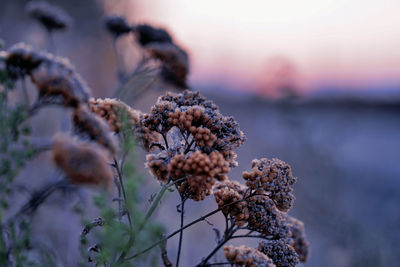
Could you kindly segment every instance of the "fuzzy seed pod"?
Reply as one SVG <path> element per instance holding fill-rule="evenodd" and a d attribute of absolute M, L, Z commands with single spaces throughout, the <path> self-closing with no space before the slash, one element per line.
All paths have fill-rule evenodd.
<path fill-rule="evenodd" d="M 80 105 L 78 108 L 74 109 L 73 118 L 74 132 L 83 137 L 86 137 L 96 142 L 107 149 L 113 154 L 118 150 L 115 138 L 113 137 L 109 128 L 106 122 L 102 118 L 91 112 L 89 110 L 86 106 Z"/>
<path fill-rule="evenodd" d="M 106 152 L 98 146 L 92 143 L 82 142 L 72 138 L 62 135 L 56 135 L 54 138 L 52 150 L 52 155 L 54 162 L 68 177 L 73 183 L 80 184 L 86 184 L 103 185 L 108 187 L 111 183 L 114 175 L 111 166 L 109 165 Z"/>
<path fill-rule="evenodd" d="M 42 24 L 48 31 L 57 30 L 65 30 L 71 25 L 72 21 L 71 17 L 62 9 L 58 6 L 52 5 L 47 2 L 43 1 L 32 1 L 27 4 L 26 9 L 27 13 L 33 18 Z"/>
<path fill-rule="evenodd" d="M 131 27 L 129 25 L 123 17 L 114 15 L 109 15 L 111 16 L 106 16 L 103 20 L 104 28 L 115 38 L 117 38 L 123 35 L 127 34 L 131 31 Z"/>

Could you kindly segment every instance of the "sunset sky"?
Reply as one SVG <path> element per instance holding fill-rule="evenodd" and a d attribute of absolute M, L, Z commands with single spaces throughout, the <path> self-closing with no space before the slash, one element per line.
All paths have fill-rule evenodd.
<path fill-rule="evenodd" d="M 304 0 L 300 1 L 288 0 L 204 0 L 198 1 L 176 0 L 131 0 L 106 0 L 105 5 L 108 12 L 128 16 L 131 22 L 148 22 L 168 28 L 173 34 L 178 43 L 190 51 L 192 66 L 191 82 L 201 82 L 206 79 L 210 81 L 229 83 L 238 87 L 250 87 L 262 84 L 273 66 L 273 59 L 284 58 L 294 67 L 296 80 L 306 90 L 321 84 L 333 84 L 339 86 L 360 87 L 393 84 L 400 81 L 400 0 Z"/>

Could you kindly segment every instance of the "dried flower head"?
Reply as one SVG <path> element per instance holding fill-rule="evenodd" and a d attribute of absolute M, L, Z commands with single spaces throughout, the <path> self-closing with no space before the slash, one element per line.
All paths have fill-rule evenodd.
<path fill-rule="evenodd" d="M 123 17 L 115 15 L 109 15 L 111 16 L 107 16 L 103 19 L 103 23 L 106 30 L 115 38 L 117 38 L 125 34 L 127 34 L 131 31 L 131 27 L 126 21 Z"/>
<path fill-rule="evenodd" d="M 216 181 L 217 180 L 222 181 L 226 179 L 226 175 L 230 170 L 228 162 L 226 162 L 221 153 L 215 151 L 208 154 L 197 151 L 188 155 L 180 153 L 172 157 L 168 166 L 168 173 L 173 181 L 187 177 L 183 181 L 177 182 L 177 187 L 181 195 L 192 199 L 196 201 L 203 200 L 204 198 L 212 193 L 212 188 Z"/>
<path fill-rule="evenodd" d="M 64 10 L 57 6 L 48 3 L 44 1 L 32 1 L 27 4 L 26 9 L 29 15 L 33 18 L 40 22 L 48 31 L 57 30 L 62 30 L 66 29 L 71 25 L 72 19 Z"/>
<path fill-rule="evenodd" d="M 67 106 L 75 107 L 82 102 L 87 103 L 90 95 L 89 90 L 87 86 L 80 76 L 74 69 L 67 59 L 55 57 L 47 53 L 38 52 L 27 45 L 20 43 L 11 47 L 8 51 L 6 61 L 6 67 L 10 76 L 15 79 L 30 75 L 32 82 L 37 86 L 39 93 L 39 98 L 42 102 L 50 104 L 59 104 Z"/>
<path fill-rule="evenodd" d="M 117 133 L 121 131 L 124 123 L 128 123 L 130 129 L 136 127 L 140 124 L 141 111 L 133 109 L 123 102 L 119 100 L 115 99 L 105 98 L 107 99 L 97 99 L 91 98 L 89 101 L 89 106 L 91 111 L 101 117 L 107 121 L 112 131 Z M 126 121 L 122 120 L 126 119 Z"/>
<path fill-rule="evenodd" d="M 180 88 L 188 88 L 186 81 L 189 70 L 189 58 L 187 53 L 177 45 L 170 43 L 151 43 L 145 47 L 146 49 L 154 59 L 160 60 L 162 62 L 162 66 L 161 75 L 167 83 L 170 83 Z"/>
<path fill-rule="evenodd" d="M 94 184 L 110 185 L 113 178 L 113 171 L 108 162 L 107 155 L 103 149 L 92 143 L 82 142 L 72 138 L 62 135 L 55 135 L 52 148 L 52 156 L 55 163 L 69 178 L 73 183 L 82 184 Z"/>
<path fill-rule="evenodd" d="M 265 191 L 275 203 L 278 208 L 283 211 L 288 211 L 292 206 L 295 198 L 292 192 L 292 185 L 296 182 L 296 178 L 292 174 L 290 166 L 281 160 L 275 158 L 271 160 L 264 158 L 259 160 L 255 159 L 252 163 L 252 170 L 249 172 L 243 172 L 243 177 L 246 181 L 246 185 L 252 189 L 257 190 Z"/>
<path fill-rule="evenodd" d="M 155 177 L 161 182 L 163 183 L 167 183 L 169 179 L 169 175 L 168 164 L 174 153 L 172 150 L 164 150 L 157 154 L 148 154 L 146 157 L 146 167 L 149 168 L 151 174 Z"/>
<path fill-rule="evenodd" d="M 290 216 L 287 216 L 287 223 L 289 227 L 291 233 L 290 237 L 291 239 L 290 243 L 295 250 L 298 255 L 301 262 L 306 262 L 308 257 L 309 251 L 309 244 L 307 241 L 305 234 L 304 227 L 304 223 L 297 219 Z"/>
<path fill-rule="evenodd" d="M 262 195 L 258 195 L 246 198 L 247 205 L 249 212 L 248 224 L 248 228 L 258 232 L 265 236 L 271 236 L 275 239 L 286 238 L 289 234 L 289 229 L 285 222 L 285 218 L 283 213 L 277 209 L 275 204 L 268 196 Z"/>
<path fill-rule="evenodd" d="M 174 127 L 179 129 L 182 135 L 186 137 L 185 141 L 194 143 L 193 149 L 202 151 L 208 153 L 215 151 L 221 152 L 225 159 L 229 162 L 231 167 L 235 166 L 235 154 L 232 150 L 238 147 L 244 142 L 245 138 L 244 134 L 240 131 L 238 123 L 231 117 L 226 117 L 221 114 L 216 105 L 199 94 L 191 91 L 186 90 L 182 93 L 178 94 L 169 93 L 160 97 L 155 105 L 152 109 L 150 114 L 144 116 L 143 124 L 151 130 L 161 133 L 166 133 Z"/>
<path fill-rule="evenodd" d="M 136 37 L 137 41 L 140 45 L 145 46 L 151 43 L 173 43 L 172 37 L 170 35 L 167 31 L 161 28 L 156 28 L 151 26 L 147 24 L 140 24 L 133 27 L 132 26 L 132 30 Z"/>
<path fill-rule="evenodd" d="M 112 153 L 114 153 L 117 151 L 117 147 L 116 142 L 106 122 L 102 118 L 91 112 L 89 110 L 86 106 L 81 105 L 74 109 L 73 114 L 73 121 L 74 131 L 82 137 L 88 138 L 96 142 L 107 149 Z"/>
<path fill-rule="evenodd" d="M 16 79 L 23 77 L 28 74 L 42 63 L 45 58 L 43 54 L 36 51 L 30 46 L 23 43 L 17 43 L 9 48 L 5 57 L 6 66 L 8 73 L 11 78 Z"/>
<path fill-rule="evenodd" d="M 243 199 L 247 188 L 239 183 L 234 181 L 227 180 L 217 184 L 214 189 L 214 196 L 219 208 L 222 208 L 222 211 L 227 217 L 228 215 L 235 220 L 235 225 L 242 226 L 246 224 L 249 217 L 249 212 L 247 206 L 247 202 Z"/>
<path fill-rule="evenodd" d="M 224 253 L 226 258 L 229 262 L 235 266 L 254 267 L 275 267 L 272 261 L 269 257 L 257 250 L 244 245 L 237 247 L 229 245 L 224 247 Z"/>
<path fill-rule="evenodd" d="M 299 262 L 299 257 L 294 249 L 289 243 L 284 240 L 272 240 L 270 241 L 262 241 L 259 245 L 258 250 L 260 251 L 272 259 L 273 263 L 278 267 L 292 267 L 296 266 Z"/>

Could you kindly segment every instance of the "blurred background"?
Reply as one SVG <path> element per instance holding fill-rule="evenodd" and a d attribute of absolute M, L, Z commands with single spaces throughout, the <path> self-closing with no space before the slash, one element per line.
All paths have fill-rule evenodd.
<path fill-rule="evenodd" d="M 168 29 L 178 44 L 189 52 L 191 67 L 189 82 L 191 88 L 198 90 L 219 105 L 223 114 L 234 116 L 247 136 L 247 141 L 238 151 L 239 166 L 231 172 L 231 179 L 240 180 L 242 171 L 250 169 L 252 158 L 277 157 L 289 163 L 298 179 L 295 188 L 296 202 L 290 214 L 304 221 L 311 248 L 311 256 L 305 266 L 397 266 L 400 261 L 400 115 L 400 2 L 393 0 L 334 0 L 273 1 L 267 0 L 204 0 L 200 1 L 164 0 L 60 0 L 50 2 L 62 6 L 74 19 L 73 27 L 64 33 L 55 33 L 55 43 L 58 55 L 68 57 L 91 88 L 95 97 L 109 97 L 118 85 L 116 74 L 117 61 L 113 51 L 111 37 L 102 29 L 101 20 L 104 14 L 122 15 L 131 23 L 148 23 Z M 79 253 L 75 247 L 80 231 L 79 219 L 73 216 L 65 206 L 61 210 L 50 203 L 46 210 L 57 216 L 36 219 L 35 231 L 60 250 L 60 266 L 75 266 L 74 261 Z M 0 37 L 8 47 L 17 42 L 24 41 L 40 49 L 47 49 L 46 32 L 26 15 L 23 8 L 28 1 L 18 0 L 2 0 L 0 6 Z M 214 226 L 204 223 L 197 225 L 185 233 L 182 266 L 193 266 L 215 246 L 212 228 L 223 222 L 216 216 L 209 220 Z M 167 224 L 168 232 L 178 228 L 179 215 L 175 212 L 178 196 L 170 194 L 157 213 L 156 219 Z M 185 221 L 191 221 L 217 206 L 210 196 L 207 201 L 189 204 Z M 138 57 L 128 36 L 116 43 L 123 53 L 127 68 L 137 62 Z M 139 151 L 137 166 L 146 178 L 143 200 L 147 199 L 159 186 L 143 167 L 144 153 Z M 130 104 L 147 112 L 162 90 L 153 88 Z M 39 159 L 25 169 L 25 175 L 36 170 Z M 170 256 L 174 255 L 175 240 L 170 240 Z"/>

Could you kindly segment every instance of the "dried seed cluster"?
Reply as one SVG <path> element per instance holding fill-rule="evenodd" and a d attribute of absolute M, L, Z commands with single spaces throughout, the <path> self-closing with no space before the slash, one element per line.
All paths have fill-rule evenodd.
<path fill-rule="evenodd" d="M 296 266 L 299 262 L 299 258 L 295 250 L 289 243 L 282 240 L 272 240 L 270 241 L 262 241 L 259 245 L 258 250 L 266 255 L 273 260 L 274 264 L 278 267 L 292 267 Z"/>
<path fill-rule="evenodd" d="M 27 4 L 26 9 L 27 13 L 33 18 L 42 24 L 48 31 L 57 30 L 62 30 L 66 29 L 71 25 L 72 19 L 64 10 L 57 6 L 48 3 L 44 1 L 32 1 Z"/>
<path fill-rule="evenodd" d="M 225 256 L 228 261 L 235 266 L 254 267 L 276 267 L 272 261 L 269 257 L 257 250 L 247 246 L 243 245 L 238 247 L 232 246 L 224 246 L 224 252 Z"/>
<path fill-rule="evenodd" d="M 175 183 L 181 195 L 197 201 L 203 199 L 212 193 L 212 189 L 216 181 L 222 181 L 227 179 L 226 175 L 235 164 L 235 154 L 232 150 L 242 144 L 245 138 L 238 125 L 234 119 L 220 114 L 216 105 L 198 94 L 188 91 L 178 94 L 169 93 L 160 97 L 152 109 L 150 114 L 145 114 L 142 121 L 143 125 L 150 130 L 164 136 L 164 144 L 159 146 L 173 151 L 166 156 L 162 150 L 159 155 L 153 155 L 148 158 L 147 165 L 154 176 L 161 182 L 176 181 L 182 178 L 186 179 Z"/>
<path fill-rule="evenodd" d="M 284 216 L 276 207 L 273 201 L 267 196 L 257 195 L 258 196 L 253 196 L 247 199 L 247 206 L 249 211 L 248 228 L 256 231 L 266 236 L 272 236 L 276 239 L 277 238 L 284 238 L 288 236 L 289 232 L 288 226 L 285 223 Z"/>
<path fill-rule="evenodd" d="M 295 250 L 298 255 L 301 262 L 306 262 L 308 257 L 309 251 L 309 244 L 306 239 L 304 228 L 304 223 L 297 219 L 290 216 L 287 216 L 287 222 L 290 229 L 291 234 L 290 236 L 291 240 L 290 243 Z"/>
<path fill-rule="evenodd" d="M 222 208 L 222 211 L 226 216 L 229 215 L 234 219 L 236 225 L 240 226 L 244 226 L 247 222 L 249 218 L 249 212 L 247 206 L 247 202 L 243 199 L 246 192 L 246 188 L 236 181 L 232 181 L 226 180 L 226 181 L 219 183 L 215 186 L 214 196 L 219 208 Z"/>
<path fill-rule="evenodd" d="M 69 178 L 73 183 L 82 184 L 101 184 L 107 186 L 111 184 L 114 175 L 111 167 L 108 163 L 107 153 L 102 149 L 93 143 L 83 142 L 77 140 L 63 135 L 56 135 L 53 141 L 52 152 L 52 156 L 55 163 Z"/>
<path fill-rule="evenodd" d="M 296 182 L 296 178 L 292 174 L 290 166 L 281 160 L 275 158 L 271 160 L 263 158 L 259 160 L 253 160 L 252 165 L 252 170 L 249 172 L 243 172 L 243 177 L 246 181 L 247 186 L 255 190 L 265 191 L 276 204 L 277 208 L 283 211 L 288 211 L 292 207 L 294 199 L 292 185 Z"/>
<path fill-rule="evenodd" d="M 186 156 L 185 154 L 177 154 L 171 159 L 168 167 L 168 171 L 173 182 L 184 177 L 188 179 L 177 183 L 177 187 L 180 193 L 196 201 L 203 200 L 204 198 L 212 193 L 212 188 L 217 180 L 222 181 L 227 179 L 226 175 L 230 170 L 228 162 L 223 157 L 221 153 L 215 151 L 208 154 L 197 151 Z"/>
<path fill-rule="evenodd" d="M 76 72 L 68 61 L 64 59 L 55 57 L 49 54 L 37 52 L 27 45 L 21 43 L 13 46 L 8 50 L 6 61 L 6 66 L 10 76 L 16 79 L 29 75 L 33 83 L 37 86 L 39 94 L 39 101 L 51 104 L 58 104 L 70 107 L 75 107 L 82 102 L 87 103 L 90 95 L 89 90 L 86 84 Z"/>
<path fill-rule="evenodd" d="M 123 35 L 130 33 L 131 29 L 131 27 L 122 16 L 110 15 L 110 16 L 106 16 L 103 20 L 104 28 L 115 38 L 117 38 Z"/>
<path fill-rule="evenodd" d="M 73 120 L 74 132 L 82 137 L 87 138 L 94 141 L 103 146 L 114 154 L 117 150 L 117 146 L 116 141 L 112 135 L 108 125 L 100 116 L 97 116 L 91 112 L 86 106 L 81 105 L 73 110 Z"/>
<path fill-rule="evenodd" d="M 173 43 L 172 38 L 169 33 L 165 30 L 161 28 L 156 28 L 151 26 L 147 24 L 140 24 L 133 27 L 132 26 L 132 30 L 135 35 L 137 39 L 137 41 L 141 46 L 145 46 L 151 43 Z"/>
<path fill-rule="evenodd" d="M 212 102 L 207 100 L 198 93 L 191 92 L 186 90 L 182 93 L 178 94 L 169 93 L 159 98 L 156 104 L 152 109 L 150 114 L 144 116 L 144 125 L 150 129 L 164 134 L 174 127 L 178 127 L 186 142 L 190 142 L 194 140 L 194 148 L 209 153 L 213 151 L 219 151 L 232 166 L 236 166 L 234 149 L 243 144 L 245 137 L 242 131 L 240 131 L 238 123 L 231 117 L 223 116 L 219 111 L 217 106 Z"/>
<path fill-rule="evenodd" d="M 189 72 L 189 57 L 187 53 L 181 48 L 175 44 L 166 42 L 162 43 L 151 43 L 145 46 L 145 48 L 149 53 L 151 57 L 157 60 L 161 61 L 162 65 L 161 74 L 165 81 L 174 85 L 180 88 L 188 88 L 186 80 Z"/>
<path fill-rule="evenodd" d="M 123 120 L 126 116 L 126 121 L 129 125 L 130 129 L 136 127 L 140 124 L 140 120 L 141 112 L 137 110 L 133 109 L 121 101 L 114 99 L 107 98 L 103 99 L 98 98 L 98 99 L 91 98 L 89 101 L 89 105 L 91 112 L 95 113 L 107 121 L 112 131 L 117 133 L 121 131 L 124 122 Z"/>

